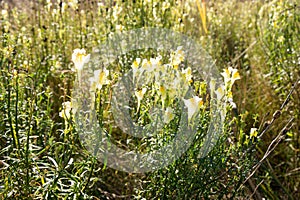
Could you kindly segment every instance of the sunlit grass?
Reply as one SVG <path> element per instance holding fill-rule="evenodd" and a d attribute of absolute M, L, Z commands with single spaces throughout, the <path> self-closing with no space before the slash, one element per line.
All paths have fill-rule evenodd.
<path fill-rule="evenodd" d="M 299 100 L 299 88 L 294 90 L 288 104 L 279 111 L 283 113 L 271 130 L 259 138 L 273 117 L 266 114 L 275 112 L 285 100 L 293 84 L 299 80 L 299 44 L 300 10 L 297 1 L 286 2 L 278 0 L 267 3 L 260 1 L 177 1 L 173 0 L 131 1 L 55 1 L 39 1 L 19 2 L 16 7 L 5 1 L 0 2 L 0 170 L 0 198 L 17 199 L 50 199 L 137 198 L 186 199 L 251 197 L 278 198 L 299 198 Z M 198 133 L 193 144 L 184 155 L 166 168 L 143 174 L 132 174 L 114 170 L 96 160 L 81 143 L 77 125 L 74 121 L 78 109 L 74 103 L 73 90 L 77 82 L 90 85 L 89 94 L 93 101 L 99 123 L 120 147 L 130 149 L 139 148 L 143 151 L 150 151 L 164 145 L 173 137 L 180 118 L 176 96 L 181 82 L 195 90 L 195 95 L 183 99 L 189 125 L 197 128 Z M 88 62 L 91 53 L 116 31 L 121 32 L 143 27 L 156 27 L 167 28 L 188 35 L 203 45 L 204 49 L 212 56 L 224 79 L 224 85 L 209 92 L 213 87 L 213 83 L 207 83 L 199 78 L 185 63 L 184 51 L 181 47 L 162 53 L 151 50 L 131 52 L 105 68 L 93 70 L 89 73 L 82 73 L 83 65 Z M 123 133 L 114 122 L 110 107 L 112 90 L 119 77 L 129 70 L 133 70 L 133 80 L 137 82 L 144 72 L 156 81 L 136 87 L 130 101 L 132 119 L 139 125 L 146 125 L 155 117 L 149 112 L 152 104 L 161 106 L 163 131 L 151 140 L 134 138 Z M 222 108 L 220 112 L 225 123 L 222 136 L 207 157 L 199 158 L 198 153 L 210 120 L 209 101 L 214 94 L 217 98 L 217 102 Z M 294 126 L 285 131 L 285 138 L 253 177 L 247 178 L 256 162 L 264 155 L 267 147 L 291 117 L 295 117 Z M 195 123 L 196 115 L 200 120 Z"/>

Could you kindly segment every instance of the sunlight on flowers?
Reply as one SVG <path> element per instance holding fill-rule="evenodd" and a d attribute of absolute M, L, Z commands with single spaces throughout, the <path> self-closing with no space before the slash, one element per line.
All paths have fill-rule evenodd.
<path fill-rule="evenodd" d="M 257 137 L 258 133 L 257 128 L 251 128 L 250 133 L 250 139 L 254 137 Z"/>
<path fill-rule="evenodd" d="M 78 0 L 68 0 L 68 4 L 72 9 L 76 10 L 78 7 Z"/>
<path fill-rule="evenodd" d="M 72 60 L 75 66 L 76 71 L 81 71 L 83 68 L 84 64 L 88 62 L 90 58 L 90 54 L 87 55 L 85 49 L 75 49 L 73 52 L 72 56 Z"/>
<path fill-rule="evenodd" d="M 138 113 L 140 106 L 142 98 L 143 99 L 145 92 L 146 94 L 147 89 L 145 88 L 143 88 L 140 90 L 135 91 L 135 96 L 137 97 L 138 103 L 137 111 Z"/>
<path fill-rule="evenodd" d="M 106 85 L 110 83 L 109 79 L 108 78 L 109 74 L 109 70 L 108 70 L 104 68 L 103 70 L 98 70 L 94 71 L 94 76 L 89 79 L 91 84 L 91 91 L 95 91 L 97 89 L 101 90 L 104 84 L 105 85 Z"/>
<path fill-rule="evenodd" d="M 62 103 L 62 109 L 60 113 L 59 112 L 59 116 L 65 119 L 66 120 L 70 119 L 71 113 L 72 105 L 73 104 L 69 101 Z"/>
<path fill-rule="evenodd" d="M 166 97 L 167 99 L 167 94 L 166 89 L 163 85 L 159 85 L 158 92 L 158 93 L 161 97 L 162 104 L 162 108 L 164 108 Z"/>
<path fill-rule="evenodd" d="M 188 120 L 189 120 L 198 112 L 200 108 L 203 104 L 202 98 L 197 97 L 199 96 L 195 96 L 189 99 L 183 99 L 185 105 L 188 109 Z"/>
<path fill-rule="evenodd" d="M 224 69 L 224 71 L 220 74 L 223 76 L 225 84 L 225 88 L 226 87 L 228 86 L 231 90 L 231 88 L 233 84 L 236 80 L 240 79 L 240 76 L 238 70 L 231 67 L 230 67 L 226 69 Z"/>
<path fill-rule="evenodd" d="M 186 82 L 187 80 L 190 84 L 192 81 L 192 69 L 189 67 L 185 69 L 182 69 L 182 73 L 186 79 Z"/>
<path fill-rule="evenodd" d="M 8 13 L 7 10 L 3 9 L 1 12 L 1 14 L 4 20 L 5 19 L 8 17 Z"/>
<path fill-rule="evenodd" d="M 177 69 L 180 63 L 184 61 L 184 51 L 182 50 L 182 46 L 179 46 L 176 51 L 172 52 L 171 55 L 170 60 L 170 64 L 176 69 Z"/>
<path fill-rule="evenodd" d="M 139 70 L 139 66 L 141 62 L 141 59 L 140 58 L 136 58 L 134 62 L 133 62 L 131 66 L 133 74 L 133 81 L 135 81 L 136 77 L 138 74 Z"/>

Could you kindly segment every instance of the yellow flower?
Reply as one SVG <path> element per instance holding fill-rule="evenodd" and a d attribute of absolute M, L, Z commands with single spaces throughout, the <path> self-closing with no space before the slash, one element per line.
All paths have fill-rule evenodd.
<path fill-rule="evenodd" d="M 62 109 L 60 113 L 59 112 L 59 116 L 65 119 L 66 120 L 70 119 L 72 106 L 71 102 L 67 101 L 67 102 L 62 103 Z"/>
<path fill-rule="evenodd" d="M 108 81 L 109 71 L 104 68 L 103 70 L 98 70 L 94 71 L 94 77 L 92 77 L 90 78 L 91 86 L 91 90 L 94 91 L 97 89 L 102 89 L 102 86 L 110 83 L 109 79 Z"/>
<path fill-rule="evenodd" d="M 122 32 L 124 30 L 124 26 L 120 25 L 116 25 L 116 31 L 118 31 Z"/>
<path fill-rule="evenodd" d="M 162 10 L 163 12 L 169 8 L 170 8 L 170 3 L 168 2 L 163 2 L 162 5 Z"/>
<path fill-rule="evenodd" d="M 136 58 L 131 67 L 133 68 L 131 69 L 138 69 L 139 67 L 139 63 L 140 65 L 141 59 L 140 58 Z"/>
<path fill-rule="evenodd" d="M 197 97 L 199 96 L 195 96 L 191 98 L 186 100 L 187 99 L 183 99 L 184 101 L 185 106 L 188 108 L 188 118 L 189 120 L 193 117 L 195 113 L 199 111 L 200 108 L 203 104 L 202 98 Z"/>
<path fill-rule="evenodd" d="M 1 12 L 1 14 L 3 18 L 3 19 L 7 19 L 8 15 L 8 14 L 7 10 L 3 9 Z"/>
<path fill-rule="evenodd" d="M 143 99 L 145 92 L 146 94 L 147 89 L 145 88 L 140 89 L 142 90 L 135 91 L 135 94 L 138 100 L 141 101 Z"/>
<path fill-rule="evenodd" d="M 257 128 L 251 128 L 250 133 L 250 139 L 253 137 L 257 137 L 258 133 Z"/>
<path fill-rule="evenodd" d="M 123 8 L 117 5 L 116 4 L 113 8 L 113 21 L 114 21 L 118 20 L 119 16 L 121 13 L 123 9 L 121 9 Z"/>
<path fill-rule="evenodd" d="M 232 85 L 236 80 L 240 79 L 240 77 L 239 73 L 237 69 L 232 69 L 234 68 L 229 67 L 229 69 L 232 75 L 231 77 Z"/>
<path fill-rule="evenodd" d="M 137 113 L 139 111 L 141 100 L 143 99 L 145 92 L 146 94 L 147 89 L 145 88 L 140 89 L 142 90 L 135 91 L 135 95 L 137 98 L 138 102 Z"/>
<path fill-rule="evenodd" d="M 229 83 L 230 88 L 234 82 L 239 79 L 240 79 L 240 77 L 239 73 L 237 69 L 232 69 L 234 68 L 230 67 L 226 69 L 224 69 L 224 70 L 221 74 L 224 78 L 225 85 L 226 87 Z"/>
<path fill-rule="evenodd" d="M 136 77 L 139 70 L 139 66 L 141 62 L 141 59 L 140 58 L 136 58 L 132 65 L 131 66 L 133 73 L 133 81 L 134 81 Z"/>
<path fill-rule="evenodd" d="M 224 78 L 224 82 L 227 83 L 229 81 L 230 81 L 231 74 L 230 73 L 229 69 L 227 68 L 226 70 L 225 68 L 221 74 Z"/>
<path fill-rule="evenodd" d="M 283 43 L 285 39 L 284 36 L 280 36 L 279 38 L 278 36 L 277 42 Z"/>
<path fill-rule="evenodd" d="M 150 58 L 150 62 L 155 70 L 157 68 L 160 66 L 160 63 L 161 65 L 160 61 L 162 57 L 160 56 L 159 56 L 155 58 Z"/>
<path fill-rule="evenodd" d="M 159 88 L 159 93 L 162 97 L 164 100 L 166 97 L 166 88 L 165 87 L 161 85 Z"/>
<path fill-rule="evenodd" d="M 244 142 L 245 145 L 248 145 L 250 140 L 249 141 L 249 136 L 247 134 Z"/>
<path fill-rule="evenodd" d="M 182 72 L 186 79 L 186 82 L 187 80 L 190 84 L 192 81 L 192 71 L 190 67 L 189 67 L 185 69 L 182 69 Z"/>
<path fill-rule="evenodd" d="M 141 64 L 143 69 L 145 69 L 145 70 L 149 67 L 150 63 L 147 59 L 143 59 Z"/>
<path fill-rule="evenodd" d="M 61 8 L 62 13 L 64 13 L 68 6 L 67 3 L 63 2 L 62 1 Z"/>
<path fill-rule="evenodd" d="M 86 53 L 85 49 L 75 49 L 73 52 L 72 56 L 72 60 L 75 66 L 75 68 L 77 71 L 81 71 L 83 68 L 84 64 L 88 62 L 90 58 L 90 54 L 86 55 Z"/>
<path fill-rule="evenodd" d="M 161 96 L 162 100 L 161 98 L 162 102 L 162 108 L 164 108 L 166 97 L 167 99 L 167 94 L 166 89 L 163 85 L 159 85 L 158 90 L 158 94 Z"/>
<path fill-rule="evenodd" d="M 177 69 L 179 64 L 184 61 L 184 53 L 182 49 L 182 46 L 179 46 L 175 52 L 172 52 L 170 60 L 172 66 L 176 69 Z"/>
<path fill-rule="evenodd" d="M 142 67 L 145 71 L 150 72 L 150 73 L 154 71 L 157 63 L 156 59 L 150 58 L 150 61 L 146 60 L 148 59 L 143 59 L 142 63 Z"/>
<path fill-rule="evenodd" d="M 175 116 L 172 108 L 168 107 L 167 108 L 165 111 L 164 116 L 164 123 L 166 123 L 166 124 L 173 120 Z"/>
<path fill-rule="evenodd" d="M 68 4 L 72 9 L 76 10 L 78 7 L 78 0 L 68 0 Z"/>

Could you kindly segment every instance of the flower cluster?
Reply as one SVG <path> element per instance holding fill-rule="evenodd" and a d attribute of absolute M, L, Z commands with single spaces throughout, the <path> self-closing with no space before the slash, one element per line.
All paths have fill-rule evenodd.
<path fill-rule="evenodd" d="M 75 66 L 75 70 L 77 71 L 81 71 L 83 68 L 84 64 L 88 62 L 90 58 L 90 54 L 87 55 L 85 49 L 75 49 L 73 52 L 72 56 L 72 60 Z"/>
<path fill-rule="evenodd" d="M 227 104 L 229 104 L 231 108 L 236 108 L 236 105 L 233 100 L 232 91 L 231 93 L 232 87 L 235 81 L 240 79 L 240 76 L 238 70 L 231 67 L 224 69 L 222 73 L 221 74 L 223 77 L 224 81 L 224 85 L 222 85 L 218 88 L 215 90 L 215 94 L 216 94 L 219 106 L 220 107 L 223 109 L 220 109 L 222 120 L 224 120 L 226 116 L 227 110 Z M 210 89 L 214 91 L 214 88 L 212 88 Z"/>
<path fill-rule="evenodd" d="M 63 118 L 67 121 L 71 119 L 71 117 L 72 103 L 69 101 L 62 103 L 62 109 L 59 114 L 59 116 Z"/>
<path fill-rule="evenodd" d="M 109 72 L 105 67 L 104 69 L 102 69 L 94 71 L 94 76 L 89 79 L 90 83 L 91 83 L 91 87 L 90 91 L 95 92 L 97 88 L 98 89 L 101 90 L 103 85 L 109 84 L 111 82 L 108 80 Z"/>
<path fill-rule="evenodd" d="M 189 88 L 193 81 L 192 69 L 190 67 L 184 68 L 184 65 L 180 65 L 183 67 L 179 71 L 179 66 L 184 60 L 184 52 L 182 47 L 178 47 L 177 50 L 171 52 L 169 63 L 163 64 L 162 61 L 162 56 L 158 55 L 158 56 L 154 58 L 146 59 L 136 58 L 133 62 L 131 66 L 132 69 L 133 81 L 137 88 L 135 94 L 138 102 L 137 106 L 137 110 L 140 110 L 141 103 L 147 91 L 147 92 L 151 97 L 149 98 L 155 99 L 154 104 L 161 103 L 161 107 L 164 113 L 163 118 L 163 122 L 167 124 L 173 120 L 175 116 L 173 104 L 176 99 L 181 99 L 187 109 L 188 113 L 188 120 L 190 121 L 196 115 L 203 104 L 202 98 L 195 95 L 188 99 L 182 98 L 186 95 Z"/>
<path fill-rule="evenodd" d="M 90 84 L 90 90 L 92 98 L 94 97 L 94 93 L 98 90 L 102 89 L 103 85 L 106 85 L 110 83 L 110 80 L 108 79 L 109 73 L 108 69 L 102 69 L 96 70 L 93 72 L 93 76 L 88 79 Z M 81 84 L 82 78 L 81 76 L 84 65 L 90 61 L 90 54 L 86 54 L 86 50 L 84 49 L 75 49 L 73 52 L 72 56 L 72 60 L 74 64 L 74 68 L 73 70 L 77 72 L 77 73 L 79 84 Z M 76 108 L 75 110 L 73 105 L 72 107 L 72 103 L 68 101 L 69 102 L 64 102 L 62 105 L 62 110 L 59 115 L 66 120 L 66 121 L 70 119 L 71 113 L 75 115 Z"/>
<path fill-rule="evenodd" d="M 195 117 L 199 112 L 201 108 L 204 108 L 204 103 L 202 98 L 194 94 L 187 98 L 188 91 L 192 88 L 193 82 L 193 72 L 191 68 L 183 66 L 184 56 L 184 52 L 182 47 L 178 47 L 177 50 L 171 52 L 169 63 L 163 63 L 161 54 L 154 58 L 146 59 L 136 58 L 131 65 L 132 78 L 134 87 L 134 95 L 137 101 L 136 114 L 137 115 L 148 110 L 141 107 L 145 98 L 153 99 L 155 105 L 160 105 L 163 113 L 162 118 L 163 123 L 166 124 L 170 123 L 176 116 L 174 112 L 176 109 L 175 102 L 182 101 L 187 110 L 187 117 L 189 122 L 192 122 Z M 231 107 L 235 107 L 232 97 L 231 90 L 233 85 L 236 80 L 240 79 L 240 76 L 237 70 L 230 67 L 221 73 L 224 79 L 224 84 L 215 90 L 211 82 L 211 89 L 215 94 L 220 105 L 224 105 L 221 110 L 221 115 L 224 120 L 227 112 L 227 103 L 230 103 Z M 111 83 L 112 82 L 109 78 L 110 72 L 105 68 L 93 71 L 93 76 L 88 79 L 93 103 L 95 101 L 94 97 L 96 92 L 102 90 L 103 86 Z M 91 56 L 83 49 L 75 49 L 72 56 L 72 60 L 79 77 L 78 78 L 80 83 L 81 79 L 80 75 L 85 64 L 89 62 Z M 59 115 L 67 120 L 70 116 L 72 106 L 70 102 L 64 102 L 62 110 Z"/>

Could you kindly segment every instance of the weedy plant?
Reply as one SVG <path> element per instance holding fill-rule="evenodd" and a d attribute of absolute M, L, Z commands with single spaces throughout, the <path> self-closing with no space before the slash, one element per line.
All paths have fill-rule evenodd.
<path fill-rule="evenodd" d="M 299 171 L 299 121 L 299 92 L 295 86 L 291 94 L 289 90 L 299 79 L 299 5 L 281 1 L 266 3 L 259 1 L 178 1 L 174 0 L 130 1 L 114 1 L 38 0 L 18 4 L 22 7 L 14 7 L 5 1 L 0 1 L 0 80 L 0 199 L 102 199 L 183 198 L 187 199 L 208 198 L 263 197 L 276 198 L 297 196 L 299 180 L 296 176 Z M 137 174 L 127 173 L 108 168 L 107 163 L 101 163 L 87 151 L 81 140 L 78 123 L 74 123 L 81 107 L 74 100 L 74 88 L 80 84 L 88 84 L 90 98 L 96 111 L 98 123 L 118 146 L 130 151 L 148 152 L 165 145 L 174 138 L 181 115 L 178 107 L 183 106 L 188 126 L 198 131 L 192 144 L 184 154 L 165 168 L 150 172 Z M 152 50 L 134 51 L 121 56 L 107 67 L 92 68 L 86 73 L 81 73 L 93 49 L 103 43 L 114 31 L 120 32 L 142 27 L 157 27 L 166 28 L 189 35 L 202 44 L 219 66 L 224 79 L 223 86 L 214 88 L 213 82 L 204 82 L 192 69 L 185 65 L 185 50 L 180 47 L 169 52 L 161 52 Z M 131 70 L 135 88 L 129 102 L 130 116 L 136 124 L 144 127 L 155 119 L 162 130 L 151 139 L 131 137 L 121 131 L 111 113 L 111 92 L 121 76 Z M 212 95 L 216 97 L 224 124 L 221 128 L 223 133 L 206 157 L 199 157 L 199 151 L 203 146 L 203 140 L 212 118 L 209 107 Z M 274 128 L 269 131 L 280 133 L 271 144 L 275 144 L 279 150 L 273 158 L 268 155 L 275 149 L 263 149 L 258 144 L 266 144 L 274 138 L 265 133 L 271 126 L 274 120 L 260 124 L 266 112 L 282 101 L 284 106 L 274 115 L 281 125 L 289 123 L 284 129 Z M 284 119 L 286 103 L 289 99 L 288 116 L 293 116 L 297 122 L 291 128 L 289 118 Z M 188 92 L 188 87 L 195 92 L 178 99 L 179 94 Z M 273 89 L 277 92 L 278 96 L 262 96 Z M 283 135 L 288 135 L 283 144 L 279 145 Z M 257 156 L 263 155 L 263 159 L 257 163 Z M 276 192 L 279 185 L 283 195 Z M 259 171 L 254 175 L 250 172 Z"/>

